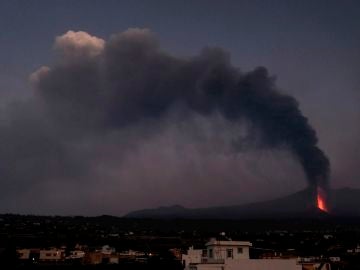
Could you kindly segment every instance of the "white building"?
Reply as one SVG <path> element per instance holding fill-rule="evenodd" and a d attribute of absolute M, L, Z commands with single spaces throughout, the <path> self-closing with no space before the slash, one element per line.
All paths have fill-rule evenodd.
<path fill-rule="evenodd" d="M 59 249 L 55 248 L 51 248 L 53 249 L 48 249 L 40 250 L 40 254 L 39 259 L 41 261 L 58 261 L 63 259 L 64 257 L 64 250 Z"/>
<path fill-rule="evenodd" d="M 118 253 L 119 257 L 124 259 L 125 258 L 132 258 L 139 257 L 147 255 L 143 252 L 132 250 L 126 250 L 128 251 L 123 251 Z"/>
<path fill-rule="evenodd" d="M 242 269 L 251 270 L 301 270 L 302 266 L 297 264 L 297 259 L 250 259 L 249 254 L 249 248 L 253 245 L 249 242 L 243 241 L 218 241 L 212 238 L 206 245 L 206 250 L 197 250 L 190 248 L 186 254 L 182 258 L 186 270 L 238 270 Z"/>
<path fill-rule="evenodd" d="M 109 245 L 105 245 L 101 248 L 100 252 L 105 255 L 110 255 L 116 252 L 115 248 L 109 246 Z"/>
<path fill-rule="evenodd" d="M 195 249 L 192 247 L 190 247 L 187 252 L 187 254 L 183 254 L 182 256 L 182 260 L 184 265 L 187 266 L 190 264 L 198 264 L 202 262 L 203 254 L 207 252 L 205 251 L 207 250 Z M 203 256 L 206 257 L 206 256 L 207 255 Z"/>
<path fill-rule="evenodd" d="M 85 252 L 81 250 L 72 250 L 74 251 L 70 251 L 70 253 L 68 257 L 66 258 L 71 259 L 81 259 L 85 257 Z"/>
<path fill-rule="evenodd" d="M 17 250 L 18 258 L 21 260 L 29 260 L 30 258 L 30 251 L 31 253 L 30 249 L 19 249 Z"/>
<path fill-rule="evenodd" d="M 249 259 L 249 247 L 253 246 L 250 242 L 240 241 L 219 241 L 215 239 L 211 239 L 208 243 L 205 244 L 206 248 L 206 254 L 204 250 L 203 255 L 206 255 L 202 258 L 210 262 L 213 261 L 223 261 L 228 260 Z"/>

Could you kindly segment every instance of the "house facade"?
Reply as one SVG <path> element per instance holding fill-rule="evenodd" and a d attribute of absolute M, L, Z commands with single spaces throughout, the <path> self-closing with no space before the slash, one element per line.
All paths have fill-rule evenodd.
<path fill-rule="evenodd" d="M 292 259 L 250 259 L 249 250 L 252 245 L 250 242 L 244 241 L 219 241 L 215 239 L 212 239 L 204 245 L 207 247 L 203 250 L 190 248 L 186 254 L 184 254 L 182 258 L 184 266 L 186 270 L 237 270 L 241 269 L 254 270 L 301 270 L 302 266 L 298 264 L 296 258 Z"/>

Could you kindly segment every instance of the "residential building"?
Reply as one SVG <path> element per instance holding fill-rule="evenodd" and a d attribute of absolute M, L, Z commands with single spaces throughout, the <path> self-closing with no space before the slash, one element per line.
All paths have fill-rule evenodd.
<path fill-rule="evenodd" d="M 50 248 L 52 249 L 44 249 L 40 250 L 40 254 L 39 259 L 41 261 L 59 261 L 63 259 L 64 257 L 64 250 L 55 248 Z"/>
<path fill-rule="evenodd" d="M 31 250 L 29 249 L 19 249 L 17 250 L 18 258 L 21 260 L 29 260 L 30 258 L 30 254 Z"/>
<path fill-rule="evenodd" d="M 292 259 L 250 259 L 249 252 L 249 248 L 253 245 L 249 242 L 245 241 L 219 241 L 215 239 L 211 239 L 206 245 L 206 250 L 196 250 L 192 248 L 188 250 L 187 254 L 183 256 L 183 263 L 186 270 L 238 270 L 242 269 L 253 270 L 301 270 L 302 266 L 298 264 L 296 258 Z"/>

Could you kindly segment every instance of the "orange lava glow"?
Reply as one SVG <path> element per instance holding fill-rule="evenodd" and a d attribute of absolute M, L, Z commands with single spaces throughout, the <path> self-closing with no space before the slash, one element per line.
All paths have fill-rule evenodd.
<path fill-rule="evenodd" d="M 326 204 L 326 200 L 325 193 L 320 187 L 318 187 L 317 192 L 317 207 L 321 210 L 325 212 L 329 212 L 328 208 Z"/>

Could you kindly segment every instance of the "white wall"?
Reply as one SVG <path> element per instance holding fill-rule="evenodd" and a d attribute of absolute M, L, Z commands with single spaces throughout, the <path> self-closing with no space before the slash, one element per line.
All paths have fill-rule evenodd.
<path fill-rule="evenodd" d="M 202 250 L 200 249 L 193 249 L 193 247 L 190 247 L 187 252 L 187 254 L 182 254 L 182 261 L 185 261 L 185 266 L 187 266 L 191 263 L 201 263 L 202 255 Z"/>
<path fill-rule="evenodd" d="M 251 260 L 234 260 L 225 262 L 225 264 L 199 264 L 192 267 L 194 268 L 188 268 L 191 270 L 231 270 L 289 270 L 301 270 L 302 266 L 296 264 L 296 259 L 272 259 L 268 260 L 264 259 L 257 259 Z"/>
<path fill-rule="evenodd" d="M 17 249 L 18 256 L 19 254 L 19 259 L 21 259 L 25 260 L 30 258 L 30 250 L 28 249 L 19 249 L 18 251 Z"/>
<path fill-rule="evenodd" d="M 226 260 L 231 259 L 249 259 L 249 247 L 247 246 L 221 245 L 221 246 L 218 245 L 211 245 L 207 247 L 207 254 L 208 258 L 211 258 L 210 255 L 211 251 L 209 250 L 212 250 L 213 256 L 212 258 L 216 259 L 222 259 Z M 232 257 L 228 257 L 228 250 L 230 251 L 231 249 Z M 240 251 L 238 250 L 240 247 Z"/>
<path fill-rule="evenodd" d="M 228 261 L 225 266 L 224 270 L 237 270 L 241 269 L 254 270 L 301 270 L 302 266 L 301 265 L 297 265 L 297 263 L 296 259 L 255 259 L 253 260 L 246 260 L 232 261 Z"/>
<path fill-rule="evenodd" d="M 39 259 L 42 260 L 58 260 L 62 259 L 62 251 L 57 249 L 51 249 L 49 250 L 40 250 L 40 255 Z"/>
<path fill-rule="evenodd" d="M 75 251 L 71 251 L 70 254 L 69 258 L 74 259 L 80 259 L 84 257 L 85 256 L 85 252 L 80 250 L 73 250 Z"/>

